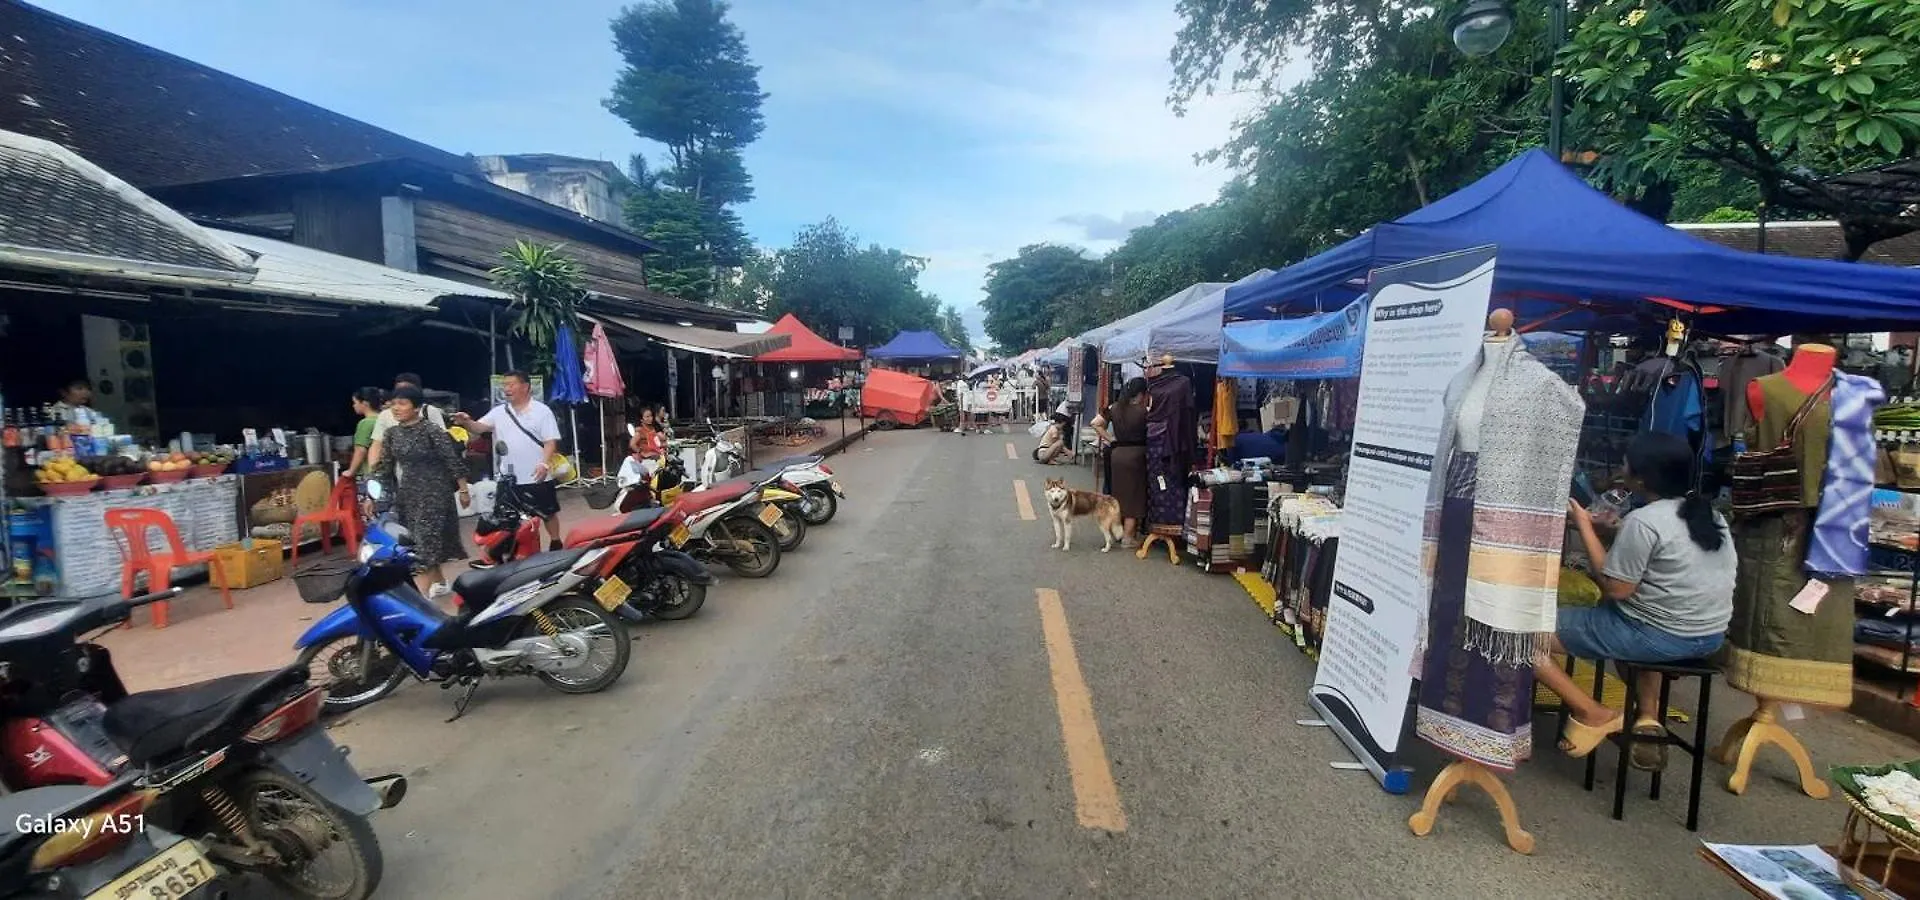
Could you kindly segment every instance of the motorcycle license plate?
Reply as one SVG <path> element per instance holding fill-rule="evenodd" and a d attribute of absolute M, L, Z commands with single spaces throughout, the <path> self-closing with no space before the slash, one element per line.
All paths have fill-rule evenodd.
<path fill-rule="evenodd" d="M 837 480 L 830 481 L 830 486 L 834 494 L 841 498 L 845 498 L 845 492 L 841 485 Z"/>
<path fill-rule="evenodd" d="M 632 588 L 617 576 L 611 576 L 593 593 L 596 600 L 605 610 L 612 611 L 618 608 L 632 593 Z"/>
<path fill-rule="evenodd" d="M 769 504 L 763 507 L 757 518 L 764 524 L 771 527 L 782 518 L 783 514 L 782 510 L 776 506 Z"/>
<path fill-rule="evenodd" d="M 689 541 L 691 536 L 689 528 L 685 524 L 675 525 L 675 527 L 669 536 L 669 541 L 673 547 L 680 547 L 685 545 Z"/>
<path fill-rule="evenodd" d="M 105 887 L 88 895 L 87 900 L 125 900 L 129 898 L 182 898 L 216 879 L 216 871 L 191 840 L 182 840 L 158 855 L 149 859 L 131 871 L 119 877 Z"/>

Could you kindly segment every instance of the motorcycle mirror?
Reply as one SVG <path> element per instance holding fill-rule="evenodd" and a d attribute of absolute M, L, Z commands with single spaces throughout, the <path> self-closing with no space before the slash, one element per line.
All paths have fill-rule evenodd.
<path fill-rule="evenodd" d="M 379 501 L 385 499 L 386 492 L 382 483 L 376 479 L 367 481 L 366 490 L 368 495 L 372 500 Z"/>

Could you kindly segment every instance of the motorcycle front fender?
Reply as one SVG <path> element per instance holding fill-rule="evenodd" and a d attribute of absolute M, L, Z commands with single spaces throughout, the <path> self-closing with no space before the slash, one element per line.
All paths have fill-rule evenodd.
<path fill-rule="evenodd" d="M 297 737 L 265 747 L 265 755 L 273 763 L 335 805 L 354 815 L 366 817 L 382 807 L 382 797 L 357 772 L 342 749 L 335 744 L 323 727 L 311 726 Z"/>
<path fill-rule="evenodd" d="M 294 643 L 295 650 L 300 650 L 332 640 L 350 636 L 358 636 L 369 639 L 376 638 L 364 625 L 351 604 L 342 603 L 306 630 Z"/>
<path fill-rule="evenodd" d="M 715 583 L 716 579 L 702 564 L 691 555 L 677 550 L 662 549 L 655 552 L 654 561 L 664 571 L 696 584 L 709 585 Z"/>

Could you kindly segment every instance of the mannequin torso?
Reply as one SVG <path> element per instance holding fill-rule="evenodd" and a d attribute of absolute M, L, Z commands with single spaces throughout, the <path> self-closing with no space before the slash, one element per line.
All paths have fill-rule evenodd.
<path fill-rule="evenodd" d="M 1804 395 L 1818 390 L 1832 374 L 1837 358 L 1835 349 L 1826 345 L 1808 343 L 1796 348 L 1788 365 L 1781 375 Z M 1755 379 L 1747 384 L 1747 401 L 1754 421 L 1761 421 L 1765 405 L 1759 380 Z"/>

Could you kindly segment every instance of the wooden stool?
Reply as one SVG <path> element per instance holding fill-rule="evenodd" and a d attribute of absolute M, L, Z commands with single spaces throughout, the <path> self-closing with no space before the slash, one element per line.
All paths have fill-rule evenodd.
<path fill-rule="evenodd" d="M 1182 529 L 1178 526 L 1150 526 L 1147 534 L 1136 553 L 1136 559 L 1146 560 L 1156 542 L 1164 542 L 1170 564 L 1178 565 L 1180 561 L 1179 556 L 1179 543 L 1182 537 Z"/>
<path fill-rule="evenodd" d="M 1669 663 L 1617 662 L 1626 685 L 1625 728 L 1607 739 L 1617 750 L 1617 764 L 1612 819 L 1622 820 L 1632 748 L 1635 743 L 1651 743 L 1677 747 L 1692 758 L 1686 826 L 1689 831 L 1697 831 L 1704 763 L 1710 751 L 1707 742 L 1712 684 L 1720 669 L 1707 659 L 1696 659 Z M 1690 741 L 1676 734 L 1666 723 L 1672 684 L 1678 678 L 1699 678 L 1700 682 L 1698 707 L 1694 716 L 1693 736 Z M 1659 703 L 1661 734 L 1656 737 L 1632 734 L 1638 706 L 1638 675 L 1644 671 L 1658 672 L 1661 677 Z M 1596 754 L 1588 754 L 1583 788 L 1593 790 L 1597 765 Z M 1607 660 L 1594 660 L 1596 675 L 1593 697 L 1599 700 Z M 1650 799 L 1659 800 L 1664 771 L 1651 772 Z M 1562 724 L 1569 713 L 1562 710 Z"/>

